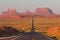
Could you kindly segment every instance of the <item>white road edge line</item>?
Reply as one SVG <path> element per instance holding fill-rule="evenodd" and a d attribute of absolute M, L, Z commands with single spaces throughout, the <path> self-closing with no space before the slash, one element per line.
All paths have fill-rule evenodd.
<path fill-rule="evenodd" d="M 53 39 L 46 36 L 44 37 L 46 37 L 52 40 L 53 40 Z"/>
<path fill-rule="evenodd" d="M 14 40 L 24 35 L 19 35 L 21 36 L 18 36 L 12 39 L 13 40 Z"/>

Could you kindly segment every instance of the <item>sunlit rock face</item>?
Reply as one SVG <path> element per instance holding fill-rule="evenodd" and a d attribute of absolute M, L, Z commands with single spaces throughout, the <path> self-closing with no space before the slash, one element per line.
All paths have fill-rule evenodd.
<path fill-rule="evenodd" d="M 36 16 L 34 17 L 46 18 L 59 18 L 57 17 L 58 15 L 57 15 L 49 8 L 38 8 L 32 13 Z M 59 15 L 59 16 L 60 16 L 60 15 Z"/>
<path fill-rule="evenodd" d="M 8 13 L 11 14 L 16 14 L 16 9 L 8 9 Z"/>
<path fill-rule="evenodd" d="M 17 15 L 16 9 L 8 9 L 8 11 L 2 12 L 2 14 L 0 16 L 1 19 L 19 19 L 21 17 Z"/>
<path fill-rule="evenodd" d="M 10 15 L 16 15 L 16 9 L 8 9 L 8 11 L 6 11 L 2 12 L 2 14 L 3 16 L 8 15 L 12 16 Z"/>
<path fill-rule="evenodd" d="M 41 16 L 47 16 L 45 17 L 50 16 L 54 16 L 54 14 L 50 8 L 37 8 L 35 12 L 33 13 Z"/>

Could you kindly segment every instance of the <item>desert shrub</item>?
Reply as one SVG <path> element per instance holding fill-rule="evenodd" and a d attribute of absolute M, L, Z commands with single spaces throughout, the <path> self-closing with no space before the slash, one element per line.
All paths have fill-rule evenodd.
<path fill-rule="evenodd" d="M 10 26 L 5 26 L 3 27 L 4 29 L 3 31 L 1 28 L 0 33 L 0 37 L 9 36 L 11 36 L 19 34 L 20 32 L 14 28 L 13 28 Z"/>

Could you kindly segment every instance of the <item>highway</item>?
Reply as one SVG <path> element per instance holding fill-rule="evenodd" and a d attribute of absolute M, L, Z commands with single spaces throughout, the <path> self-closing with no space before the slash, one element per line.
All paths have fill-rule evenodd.
<path fill-rule="evenodd" d="M 14 39 L 12 40 L 53 40 L 53 39 L 41 33 L 28 33 L 22 36 L 17 37 Z"/>
<path fill-rule="evenodd" d="M 55 40 L 41 33 L 32 33 L 30 32 L 22 35 L 18 35 L 14 37 L 6 38 L 0 39 L 1 40 Z"/>
<path fill-rule="evenodd" d="M 0 39 L 0 40 L 54 40 L 54 39 L 51 38 L 44 34 L 43 33 L 37 33 L 37 32 L 35 32 L 35 28 L 34 28 L 34 17 L 32 17 L 32 27 L 31 27 L 31 31 L 30 32 L 27 32 L 20 35 L 19 33 L 17 36 L 14 37 L 11 37 L 11 38 L 4 38 L 4 39 Z M 55 40 L 56 40 L 56 39 Z"/>

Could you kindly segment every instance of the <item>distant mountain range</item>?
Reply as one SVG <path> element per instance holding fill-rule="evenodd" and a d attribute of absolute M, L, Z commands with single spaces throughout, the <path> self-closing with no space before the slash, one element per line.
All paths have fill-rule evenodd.
<path fill-rule="evenodd" d="M 20 19 L 22 17 L 31 17 L 32 15 L 42 17 L 60 17 L 60 15 L 53 14 L 55 13 L 49 8 L 37 8 L 34 12 L 30 12 L 29 10 L 25 11 L 27 12 L 21 13 L 16 12 L 16 9 L 8 9 L 8 11 L 2 12 L 1 16 L 0 14 L 0 19 Z"/>

